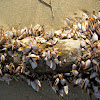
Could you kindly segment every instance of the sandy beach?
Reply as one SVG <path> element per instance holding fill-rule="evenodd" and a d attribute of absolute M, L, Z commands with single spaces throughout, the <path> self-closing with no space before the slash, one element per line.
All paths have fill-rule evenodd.
<path fill-rule="evenodd" d="M 100 0 L 67 0 L 51 0 L 51 7 L 47 5 L 50 5 L 50 0 L 9 0 L 11 1 L 4 0 L 0 0 L 0 27 L 4 27 L 5 29 L 9 29 L 14 26 L 15 27 L 22 28 L 26 26 L 26 27 L 30 27 L 31 23 L 33 26 L 37 24 L 41 24 L 45 25 L 46 30 L 55 29 L 59 29 L 65 26 L 66 26 L 66 20 L 65 22 L 66 17 L 73 21 L 78 21 L 79 17 L 81 16 L 83 12 L 85 12 L 90 16 L 94 10 L 97 13 L 100 9 Z M 41 2 L 39 1 L 43 1 L 46 3 Z M 52 6 L 52 10 L 51 8 Z"/>
<path fill-rule="evenodd" d="M 95 11 L 97 15 L 97 13 L 100 9 L 100 0 L 0 0 L 0 28 L 2 28 L 2 27 L 6 30 L 11 29 L 11 27 L 21 28 L 28 27 L 32 24 L 33 26 L 37 24 L 41 24 L 45 25 L 46 32 L 52 29 L 53 28 L 54 30 L 61 29 L 61 28 L 66 26 L 66 17 L 70 19 L 71 21 L 76 22 L 78 21 L 82 14 L 84 12 L 91 16 L 93 11 Z M 24 82 L 18 82 L 14 81 L 9 85 L 4 82 L 0 82 L 0 100 L 90 100 L 89 96 L 87 94 L 83 93 L 81 93 L 81 91 L 79 87 L 73 88 L 70 84 L 69 87 L 69 95 L 64 97 L 63 99 L 55 94 L 54 92 L 48 84 L 47 82 L 42 82 L 42 91 L 41 91 L 38 93 L 37 93 L 29 86 Z M 96 100 L 97 99 L 93 96 L 92 95 L 92 100 Z"/>

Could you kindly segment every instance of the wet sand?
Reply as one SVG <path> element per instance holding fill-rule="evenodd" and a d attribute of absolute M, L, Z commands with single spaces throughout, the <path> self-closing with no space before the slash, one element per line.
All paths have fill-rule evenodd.
<path fill-rule="evenodd" d="M 79 18 L 82 14 L 82 12 L 86 12 L 87 14 L 91 16 L 92 15 L 92 11 L 94 11 L 97 13 L 100 9 L 100 0 L 51 0 L 51 6 L 49 6 L 50 4 L 50 0 L 43 0 L 48 4 L 43 3 L 38 0 L 0 0 L 0 27 L 2 27 L 7 30 L 14 26 L 15 27 L 22 28 L 26 26 L 27 27 L 28 27 L 32 24 L 33 26 L 37 24 L 44 24 L 47 31 L 53 28 L 54 29 L 59 29 L 67 25 L 65 19 L 66 17 L 73 21 L 74 22 L 78 21 Z M 42 91 L 41 91 L 38 93 L 34 92 L 34 90 L 24 82 L 15 82 L 15 81 L 8 85 L 4 82 L 0 82 L 0 100 L 57 100 L 61 100 L 63 99 L 57 96 L 48 84 L 47 82 L 43 82 L 42 85 Z M 83 93 L 81 93 L 80 88 L 74 88 L 71 86 L 69 86 L 69 95 L 64 97 L 64 99 L 63 100 L 90 100 L 89 96 L 87 94 Z M 96 100 L 94 96 L 92 99 L 92 100 Z"/>
<path fill-rule="evenodd" d="M 69 86 L 69 95 L 67 95 L 63 98 L 60 97 L 56 94 L 54 92 L 50 86 L 47 82 L 43 82 L 41 83 L 42 85 L 42 90 L 38 93 L 33 90 L 31 86 L 28 86 L 25 82 L 19 81 L 21 82 L 11 82 L 11 83 L 9 86 L 8 84 L 4 82 L 0 82 L 0 100 L 97 100 L 96 98 L 92 96 L 92 99 L 90 99 L 90 98 L 86 93 L 82 93 L 80 92 L 80 88 L 78 87 L 73 88 L 72 86 Z"/>

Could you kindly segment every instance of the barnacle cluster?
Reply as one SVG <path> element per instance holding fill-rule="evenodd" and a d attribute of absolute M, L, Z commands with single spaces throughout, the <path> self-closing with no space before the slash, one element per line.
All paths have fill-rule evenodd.
<path fill-rule="evenodd" d="M 41 77 L 48 79 L 49 79 L 52 88 L 56 93 L 62 97 L 65 95 L 63 94 L 68 94 L 68 88 L 67 81 L 72 83 L 76 86 L 81 86 L 81 90 L 83 91 L 84 90 L 90 95 L 94 94 L 97 98 L 100 98 L 100 48 L 99 44 L 100 34 L 100 13 L 99 11 L 97 16 L 93 11 L 93 15 L 92 17 L 88 17 L 87 13 L 83 13 L 81 20 L 76 24 L 71 23 L 69 19 L 67 18 L 66 17 L 67 26 L 61 29 L 56 31 L 52 30 L 49 32 L 45 32 L 44 29 L 44 25 L 40 25 L 38 24 L 33 27 L 32 24 L 30 28 L 26 27 L 20 30 L 21 29 L 15 29 L 13 26 L 12 29 L 8 31 L 6 31 L 3 29 L 0 30 L 0 80 L 3 81 L 7 82 L 8 84 L 13 80 L 17 80 L 15 81 L 21 80 L 25 80 L 34 90 L 38 92 L 41 88 L 41 82 L 40 84 Z M 56 72 L 56 67 L 61 65 L 62 62 L 59 60 L 60 54 L 61 53 L 60 48 L 54 48 L 53 46 L 61 39 L 69 39 L 71 38 L 76 39 L 80 39 L 81 41 L 80 45 L 81 51 L 81 60 L 74 62 L 76 63 L 72 65 L 72 70 L 69 72 L 60 73 Z M 42 60 L 45 68 L 47 65 L 49 69 L 50 68 L 53 73 L 54 74 L 40 73 L 35 70 L 39 67 L 39 64 Z M 40 46 L 43 45 L 43 48 Z"/>
<path fill-rule="evenodd" d="M 56 93 L 62 97 L 64 96 L 64 94 L 68 95 L 68 88 L 67 81 L 64 79 L 63 74 L 58 74 L 54 76 L 53 75 L 52 88 L 55 92 Z"/>
<path fill-rule="evenodd" d="M 86 91 L 90 96 L 93 94 L 98 98 L 100 98 L 100 51 L 98 45 L 98 36 L 94 33 L 91 40 L 82 40 L 81 49 L 82 53 L 81 57 L 81 61 L 77 61 L 75 65 L 74 63 L 72 66 L 72 69 L 71 74 L 73 78 L 73 82 L 77 87 L 77 85 L 80 86 L 82 91 Z"/>

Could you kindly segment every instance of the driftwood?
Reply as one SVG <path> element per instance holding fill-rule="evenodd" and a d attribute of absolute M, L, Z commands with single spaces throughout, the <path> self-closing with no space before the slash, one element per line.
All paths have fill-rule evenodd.
<path fill-rule="evenodd" d="M 62 39 L 64 40 L 59 40 L 57 44 L 53 46 L 55 48 L 59 48 L 61 52 L 59 60 L 61 61 L 61 66 L 57 65 L 56 71 L 55 69 L 54 71 L 49 68 L 49 66 L 47 66 L 44 60 L 40 60 L 36 63 L 38 63 L 38 66 L 35 70 L 34 68 L 34 72 L 45 73 L 50 73 L 59 72 L 59 73 L 63 72 L 67 72 L 71 71 L 72 67 L 71 67 L 74 62 L 75 64 L 75 62 L 80 60 L 81 58 L 81 51 L 80 44 L 81 40 L 77 39 L 79 40 L 67 39 Z M 44 44 L 40 44 L 41 48 L 44 49 L 45 47 L 45 45 Z M 99 42 L 99 48 L 100 46 L 100 40 Z M 29 39 L 25 40 L 28 41 L 28 40 Z"/>
<path fill-rule="evenodd" d="M 59 40 L 54 46 L 53 44 L 53 48 L 59 48 L 61 53 L 59 59 L 61 61 L 61 65 L 57 65 L 55 70 L 51 70 L 49 66 L 47 66 L 45 60 L 41 59 L 40 58 L 37 62 L 38 65 L 37 68 L 33 69 L 31 67 L 31 72 L 46 73 L 52 73 L 59 72 L 57 73 L 66 72 L 72 71 L 71 70 L 72 67 L 71 67 L 74 62 L 75 64 L 75 62 L 80 60 L 81 58 L 81 51 L 80 44 L 81 40 L 80 39 L 76 40 L 70 39 L 61 39 L 63 40 Z M 17 55 L 15 51 L 14 55 L 16 55 L 12 58 L 14 59 L 7 58 L 9 59 L 9 62 L 11 62 L 18 66 L 18 64 L 21 64 L 21 60 L 20 57 L 21 59 L 21 55 L 18 51 L 17 53 Z M 20 41 L 24 43 L 25 43 L 29 41 L 30 40 L 29 36 L 28 38 L 25 38 Z M 43 49 L 47 46 L 44 44 L 39 44 L 42 50 Z M 100 40 L 99 42 L 99 48 L 100 46 Z"/>
<path fill-rule="evenodd" d="M 80 60 L 81 53 L 80 44 L 80 40 L 66 39 L 62 39 L 64 40 L 59 40 L 57 44 L 52 47 L 57 48 L 59 48 L 61 52 L 59 59 L 62 63 L 61 62 L 61 66 L 57 65 L 56 70 L 54 70 L 54 71 L 49 68 L 50 67 L 46 65 L 45 61 L 41 59 L 38 61 L 37 60 L 38 66 L 38 67 L 32 71 L 33 72 L 44 73 L 48 73 L 61 72 L 59 73 L 63 72 L 67 72 L 71 70 L 71 65 L 77 61 L 78 60 Z M 20 57 L 19 53 L 18 55 L 15 59 L 14 57 L 16 64 L 18 60 L 18 63 L 20 63 L 20 59 L 17 57 Z M 45 47 L 45 45 L 44 44 L 40 44 L 41 48 L 44 49 Z M 29 39 L 25 38 L 27 39 L 21 40 L 24 42 L 28 42 Z"/>

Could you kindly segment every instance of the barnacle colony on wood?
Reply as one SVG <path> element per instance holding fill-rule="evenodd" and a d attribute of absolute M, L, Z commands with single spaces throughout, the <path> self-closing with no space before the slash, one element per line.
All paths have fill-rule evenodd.
<path fill-rule="evenodd" d="M 71 23 L 69 19 L 67 18 L 66 17 L 66 21 L 68 25 L 60 30 L 56 30 L 56 31 L 52 30 L 49 32 L 45 32 L 44 29 L 44 25 L 40 25 L 38 24 L 34 27 L 31 25 L 30 29 L 26 27 L 20 30 L 21 29 L 15 29 L 13 26 L 11 30 L 7 31 L 3 29 L 0 30 L 0 80 L 3 81 L 7 82 L 9 84 L 11 80 L 16 80 L 16 81 L 20 80 L 24 80 L 37 92 L 42 89 L 40 80 L 41 82 L 44 78 L 50 81 L 50 84 L 55 93 L 56 93 L 62 97 L 66 94 L 68 94 L 68 87 L 67 82 L 70 82 L 74 84 L 74 86 L 80 86 L 82 91 L 86 91 L 89 95 L 94 95 L 98 98 L 100 98 L 100 47 L 99 43 L 100 35 L 100 11 L 97 16 L 94 12 L 92 17 L 88 17 L 87 13 L 83 13 L 83 15 L 80 21 L 76 24 Z M 69 38 L 78 39 L 82 42 L 80 42 L 80 47 L 81 51 L 80 60 L 79 60 L 73 63 L 76 63 L 72 65 L 72 69 L 68 72 L 63 71 L 61 72 L 55 70 L 59 66 L 63 67 L 62 66 L 62 61 L 60 61 L 60 55 L 62 52 L 59 48 L 55 48 L 54 45 L 56 45 L 59 40 L 64 39 L 71 39 Z M 43 67 L 43 72 L 47 67 L 52 70 L 48 73 L 40 73 L 38 67 L 40 68 Z M 66 63 L 66 59 L 64 59 L 65 64 Z"/>

